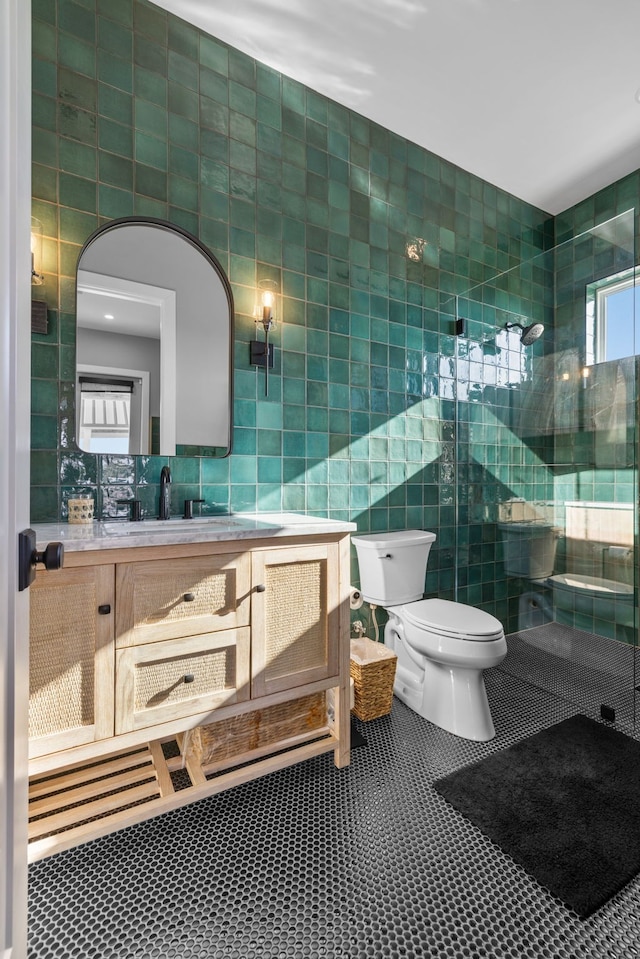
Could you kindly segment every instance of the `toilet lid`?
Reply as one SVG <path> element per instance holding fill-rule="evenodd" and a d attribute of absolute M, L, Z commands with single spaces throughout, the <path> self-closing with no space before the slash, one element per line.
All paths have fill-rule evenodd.
<path fill-rule="evenodd" d="M 487 641 L 502 637 L 503 631 L 501 623 L 489 613 L 468 605 L 437 599 L 428 599 L 407 604 L 402 607 L 404 618 L 415 625 L 429 627 L 453 636 L 466 636 L 479 641 Z"/>

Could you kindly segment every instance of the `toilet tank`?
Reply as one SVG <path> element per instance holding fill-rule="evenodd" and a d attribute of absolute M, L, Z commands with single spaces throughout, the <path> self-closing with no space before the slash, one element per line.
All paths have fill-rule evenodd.
<path fill-rule="evenodd" d="M 502 522 L 498 524 L 504 546 L 504 559 L 505 575 L 513 577 L 520 577 L 536 581 L 543 581 L 553 573 L 558 539 L 558 530 L 550 524 L 535 522 Z"/>
<path fill-rule="evenodd" d="M 391 532 L 351 536 L 357 552 L 362 596 L 366 602 L 385 607 L 394 606 L 422 599 L 424 592 L 427 562 L 430 549 L 437 536 L 432 532 L 416 530 Z"/>

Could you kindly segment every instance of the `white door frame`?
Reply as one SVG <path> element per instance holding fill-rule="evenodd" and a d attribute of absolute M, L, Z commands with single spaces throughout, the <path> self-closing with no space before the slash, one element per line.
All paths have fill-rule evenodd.
<path fill-rule="evenodd" d="M 31 0 L 1 0 L 0 7 L 0 226 L 0 476 L 0 732 L 0 954 L 3 959 L 26 958 L 27 894 L 27 737 L 29 591 L 17 592 L 17 532 L 29 525 L 30 443 L 30 351 L 31 61 Z"/>
<path fill-rule="evenodd" d="M 90 364 L 76 363 L 76 442 L 80 448 L 84 449 L 81 442 L 82 402 L 80 379 L 84 376 L 100 376 L 115 379 L 138 381 L 135 385 L 137 392 L 137 415 L 135 415 L 134 402 L 132 398 L 131 406 L 130 437 L 134 452 L 145 454 L 150 453 L 149 428 L 149 415 L 150 375 L 147 370 L 134 370 L 117 367 L 104 367 Z"/>
<path fill-rule="evenodd" d="M 157 307 L 159 312 L 160 328 L 160 454 L 174 456 L 176 444 L 177 401 L 176 397 L 177 385 L 177 369 L 176 364 L 177 332 L 176 291 L 126 279 L 99 274 L 82 269 L 78 274 L 77 291 L 120 298 Z"/>

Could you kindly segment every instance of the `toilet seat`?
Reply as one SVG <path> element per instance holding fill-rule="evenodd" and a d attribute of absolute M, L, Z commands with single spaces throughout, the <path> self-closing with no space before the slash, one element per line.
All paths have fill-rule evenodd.
<path fill-rule="evenodd" d="M 500 638 L 504 635 L 502 625 L 496 618 L 482 610 L 464 604 L 438 599 L 426 599 L 401 606 L 398 610 L 406 621 L 418 627 L 439 633 L 450 637 L 472 641 L 489 642 Z"/>

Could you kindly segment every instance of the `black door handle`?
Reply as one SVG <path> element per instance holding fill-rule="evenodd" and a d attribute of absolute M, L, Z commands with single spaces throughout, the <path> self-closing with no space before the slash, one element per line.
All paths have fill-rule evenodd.
<path fill-rule="evenodd" d="M 43 551 L 37 551 L 36 546 L 36 535 L 34 530 L 28 529 L 19 533 L 19 555 L 18 559 L 19 567 L 19 591 L 28 588 L 35 579 L 37 565 L 42 565 L 48 570 L 59 570 L 64 564 L 64 545 L 58 542 L 49 543 Z"/>

